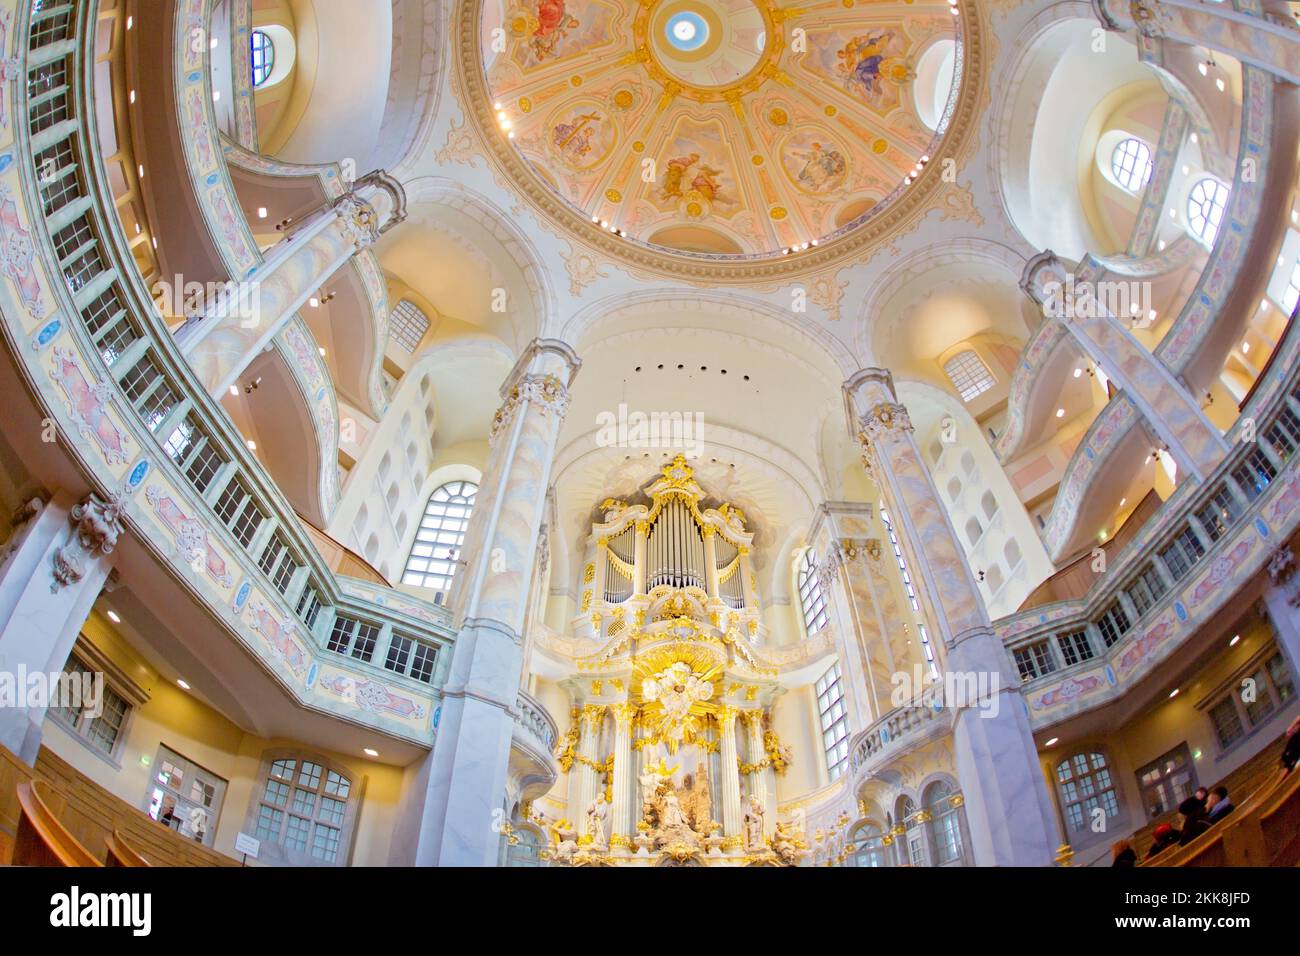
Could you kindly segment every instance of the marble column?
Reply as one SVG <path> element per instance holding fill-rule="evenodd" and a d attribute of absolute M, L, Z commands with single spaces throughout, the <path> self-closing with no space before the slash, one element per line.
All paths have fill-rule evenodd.
<path fill-rule="evenodd" d="M 755 771 L 751 776 L 751 793 L 758 796 L 764 811 L 764 830 L 767 835 L 771 835 L 775 829 L 775 771 L 770 767 Z M 748 750 L 750 757 L 749 762 L 758 764 L 766 757 L 762 728 L 763 710 L 742 710 L 740 715 L 746 727 Z"/>
<path fill-rule="evenodd" d="M 577 777 L 577 806 L 570 806 L 570 818 L 581 822 L 585 817 L 586 809 L 594 799 L 600 786 L 600 779 L 594 765 L 600 763 L 599 742 L 605 708 L 600 705 L 587 704 L 582 708 L 580 737 L 577 749 L 577 760 L 572 771 Z M 579 836 L 585 835 L 579 825 Z"/>
<path fill-rule="evenodd" d="M 358 181 L 350 191 L 295 223 L 284 239 L 266 251 L 262 264 L 251 274 L 232 281 L 226 288 L 187 309 L 187 318 L 175 337 L 208 393 L 218 400 L 302 307 L 354 256 L 371 246 L 381 234 L 405 218 L 405 197 L 401 185 L 385 174 L 374 173 Z"/>
<path fill-rule="evenodd" d="M 1182 473 L 1205 479 L 1227 453 L 1228 446 L 1220 430 L 1209 421 L 1196 397 L 1191 395 L 1169 368 L 1121 323 L 1130 317 L 1118 317 L 1107 311 L 1107 297 L 1098 293 L 1107 280 L 1100 266 L 1085 264 L 1073 270 L 1051 252 L 1042 253 L 1030 261 L 1022 278 L 1022 289 L 1044 310 L 1047 321 L 1061 321 L 1092 364 L 1100 368 L 1116 387 L 1130 397 L 1150 427 L 1169 450 Z M 1129 284 L 1127 279 L 1113 280 Z"/>
<path fill-rule="evenodd" d="M 1054 815 L 1032 736 L 1027 713 L 1008 654 L 992 628 L 963 551 L 916 444 L 906 409 L 898 403 L 890 374 L 884 369 L 865 369 L 843 385 L 850 427 L 864 447 L 864 461 L 889 508 L 915 581 L 919 582 L 937 633 L 944 646 L 942 665 L 947 672 L 975 675 L 996 692 L 981 701 L 945 701 L 945 706 L 956 710 L 953 737 L 958 774 L 965 797 L 978 865 L 1050 865 L 1059 839 Z"/>
<path fill-rule="evenodd" d="M 427 865 L 494 865 L 498 835 L 492 826 L 504 794 L 516 699 L 521 682 L 522 634 L 528 582 L 544 510 L 556 440 L 568 405 L 568 389 L 581 363 L 570 347 L 556 340 L 536 340 L 526 348 L 501 389 L 503 403 L 492 424 L 489 457 L 462 553 L 464 561 L 453 582 L 451 600 L 457 632 L 421 809 L 418 839 L 413 841 L 415 862 Z"/>
<path fill-rule="evenodd" d="M 722 820 L 724 836 L 731 837 L 740 834 L 742 821 L 741 810 L 739 759 L 735 730 L 735 723 L 739 710 L 731 706 L 722 706 L 717 713 L 721 736 L 721 768 Z"/>
<path fill-rule="evenodd" d="M 634 775 L 631 729 L 637 708 L 628 702 L 612 706 L 612 711 L 615 723 L 615 735 L 613 777 L 612 782 L 613 798 L 610 846 L 614 848 L 623 845 L 630 848 L 635 829 L 632 819 L 632 783 Z"/>
<path fill-rule="evenodd" d="M 11 676 L 20 699 L 0 708 L 0 743 L 32 766 L 40 749 L 46 705 L 26 707 L 22 693 L 27 686 L 26 674 L 60 674 L 81 628 L 112 569 L 112 552 L 122 532 L 123 503 L 116 496 L 104 499 L 92 494 L 78 503 L 71 495 L 60 491 L 46 504 L 37 499 L 27 503 L 26 518 L 0 554 L 0 672 Z"/>

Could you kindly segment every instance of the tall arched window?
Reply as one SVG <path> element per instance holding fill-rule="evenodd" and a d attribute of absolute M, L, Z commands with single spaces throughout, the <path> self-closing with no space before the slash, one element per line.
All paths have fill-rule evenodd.
<path fill-rule="evenodd" d="M 852 858 L 854 866 L 864 868 L 877 868 L 889 866 L 888 856 L 883 840 L 883 835 L 879 827 L 870 823 L 865 823 L 855 830 L 850 840 L 854 847 Z"/>
<path fill-rule="evenodd" d="M 1187 214 L 1189 230 L 1198 238 L 1210 245 L 1214 243 L 1218 233 L 1230 194 L 1229 187 L 1211 177 L 1205 177 L 1193 185 L 1188 198 Z"/>
<path fill-rule="evenodd" d="M 1135 193 L 1147 184 L 1153 172 L 1152 152 L 1145 142 L 1130 136 L 1117 144 L 1111 156 L 1111 167 L 1117 181 L 1125 190 Z"/>
<path fill-rule="evenodd" d="M 885 508 L 881 506 L 880 515 L 901 573 L 910 604 L 914 612 L 919 612 L 920 608 L 913 582 L 889 513 Z M 923 649 L 931 675 L 937 677 L 937 667 L 932 647 L 925 624 L 918 624 Z"/>
<path fill-rule="evenodd" d="M 955 355 L 944 363 L 944 370 L 964 402 L 969 402 L 979 395 L 993 387 L 995 383 L 993 376 L 980 357 L 972 350 L 968 349 Z"/>
<path fill-rule="evenodd" d="M 947 782 L 939 781 L 928 787 L 925 796 L 925 808 L 927 812 L 931 841 L 935 853 L 937 865 L 946 865 L 963 862 L 963 847 L 960 802 L 955 800 L 951 786 Z"/>
<path fill-rule="evenodd" d="M 806 631 L 808 637 L 821 629 L 828 621 L 825 597 L 817 574 L 815 552 L 811 549 L 806 549 L 800 561 L 797 583 Z"/>
<path fill-rule="evenodd" d="M 275 47 L 269 35 L 261 30 L 252 30 L 251 35 L 251 67 L 253 84 L 255 88 L 263 86 L 270 77 L 274 69 L 275 61 Z"/>
<path fill-rule="evenodd" d="M 402 582 L 436 590 L 435 603 L 443 603 L 455 573 L 478 486 L 470 481 L 453 481 L 441 486 L 430 496 L 402 577 Z"/>
<path fill-rule="evenodd" d="M 266 753 L 244 829 L 264 843 L 258 859 L 273 864 L 308 865 L 347 865 L 351 844 L 350 837 L 359 804 L 351 779 L 343 769 L 332 766 L 323 757 L 292 752 L 277 751 Z"/>
<path fill-rule="evenodd" d="M 1099 752 L 1082 752 L 1058 762 L 1056 773 L 1061 805 L 1071 831 L 1082 831 L 1090 825 L 1095 811 L 1100 807 L 1108 821 L 1118 816 L 1119 808 L 1115 787 L 1105 756 Z"/>

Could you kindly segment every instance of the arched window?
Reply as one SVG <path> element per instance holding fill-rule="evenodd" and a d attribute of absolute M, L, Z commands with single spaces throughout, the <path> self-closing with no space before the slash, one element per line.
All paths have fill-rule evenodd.
<path fill-rule="evenodd" d="M 811 549 L 806 549 L 800 561 L 797 583 L 807 636 L 811 636 L 825 626 L 828 620 L 825 597 L 817 574 L 815 552 Z"/>
<path fill-rule="evenodd" d="M 1153 171 L 1152 152 L 1145 142 L 1130 136 L 1117 144 L 1111 156 L 1111 168 L 1117 182 L 1126 190 L 1132 193 L 1138 192 L 1149 180 Z"/>
<path fill-rule="evenodd" d="M 409 300 L 402 299 L 392 311 L 390 318 L 389 337 L 409 353 L 414 353 L 428 330 L 430 323 L 425 313 Z M 428 391 L 428 378 L 421 382 L 422 395 Z"/>
<path fill-rule="evenodd" d="M 346 865 L 351 845 L 350 834 L 355 821 L 358 805 L 352 781 L 346 773 L 317 756 L 278 751 L 267 755 L 257 781 L 245 829 L 263 843 L 258 861 L 274 864 L 309 865 Z"/>
<path fill-rule="evenodd" d="M 991 372 L 977 354 L 972 350 L 968 349 L 957 354 L 944 363 L 944 370 L 964 402 L 968 402 L 994 386 L 995 382 Z"/>
<path fill-rule="evenodd" d="M 253 84 L 255 88 L 263 86 L 271 76 L 275 63 L 275 47 L 269 35 L 261 30 L 252 30 L 251 35 L 251 67 Z"/>
<path fill-rule="evenodd" d="M 826 755 L 829 779 L 833 781 L 847 769 L 849 736 L 847 726 L 847 712 L 844 697 L 844 688 L 840 667 L 837 660 L 815 684 L 823 742 Z"/>
<path fill-rule="evenodd" d="M 1091 824 L 1095 812 L 1099 807 L 1105 814 L 1105 820 L 1114 819 L 1120 812 L 1114 783 L 1105 757 L 1102 753 L 1093 751 L 1076 754 L 1059 762 L 1056 769 L 1057 781 L 1062 809 L 1071 830 L 1081 832 Z"/>
<path fill-rule="evenodd" d="M 478 487 L 475 483 L 467 481 L 454 481 L 443 485 L 434 491 L 427 504 L 424 515 L 415 537 L 402 579 L 403 583 L 435 589 L 435 603 L 443 604 L 456 570 Z"/>
<path fill-rule="evenodd" d="M 960 801 L 956 801 L 951 785 L 939 780 L 926 789 L 925 802 L 932 845 L 935 853 L 937 866 L 959 863 L 963 862 L 963 848 Z"/>
<path fill-rule="evenodd" d="M 881 506 L 880 515 L 898 564 L 912 611 L 920 613 L 919 601 L 898 538 L 894 530 L 889 512 Z M 925 625 L 920 623 L 918 626 L 923 648 L 931 674 L 937 677 L 937 667 L 932 646 Z"/>
<path fill-rule="evenodd" d="M 905 828 L 900 849 L 903 864 L 920 868 L 930 864 L 926 843 L 927 837 L 924 824 L 915 801 L 909 797 L 901 797 L 896 806 L 897 819 Z"/>
<path fill-rule="evenodd" d="M 1188 198 L 1187 213 L 1189 231 L 1204 242 L 1211 245 L 1215 242 L 1230 194 L 1229 187 L 1211 177 L 1205 177 L 1193 185 Z"/>
<path fill-rule="evenodd" d="M 881 829 L 876 825 L 868 823 L 860 826 L 849 840 L 855 848 L 851 857 L 854 866 L 865 868 L 887 867 L 889 863 Z"/>

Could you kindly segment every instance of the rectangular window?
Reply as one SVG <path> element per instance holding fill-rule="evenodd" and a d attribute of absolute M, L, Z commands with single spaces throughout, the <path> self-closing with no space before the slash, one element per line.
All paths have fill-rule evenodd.
<path fill-rule="evenodd" d="M 51 706 L 48 712 L 58 716 L 75 732 L 103 753 L 113 755 L 132 707 L 125 698 L 105 683 L 100 716 L 92 716 L 87 701 L 61 701 L 65 706 Z M 70 656 L 63 669 L 63 673 L 75 678 L 78 688 L 85 686 L 84 681 L 93 677 L 95 672 L 74 654 Z"/>
<path fill-rule="evenodd" d="M 1284 406 L 1274 423 L 1265 431 L 1264 438 L 1275 451 L 1280 459 L 1284 462 L 1290 459 L 1300 445 L 1300 418 L 1288 407 Z"/>
<path fill-rule="evenodd" d="M 310 631 L 313 628 L 321 607 L 319 595 L 315 588 L 309 585 L 302 590 L 296 609 L 296 613 Z"/>
<path fill-rule="evenodd" d="M 1153 762 L 1138 770 L 1137 777 L 1143 803 L 1149 820 L 1176 809 L 1182 801 L 1193 794 L 1197 785 L 1195 770 L 1187 745 L 1183 743 Z"/>
<path fill-rule="evenodd" d="M 1122 606 L 1117 601 L 1112 603 L 1096 623 L 1107 648 L 1113 646 L 1132 626 Z"/>
<path fill-rule="evenodd" d="M 1276 469 L 1261 448 L 1256 447 L 1242 464 L 1232 472 L 1232 476 L 1250 501 L 1256 501 L 1276 476 Z"/>
<path fill-rule="evenodd" d="M 129 314 L 115 288 L 111 287 L 98 296 L 82 310 L 83 320 L 97 347 L 106 366 L 111 367 L 130 344 L 141 337 L 139 328 Z"/>
<path fill-rule="evenodd" d="M 411 649 L 413 642 L 409 639 L 393 633 L 389 646 L 385 662 L 387 669 L 401 673 L 405 673 Z"/>
<path fill-rule="evenodd" d="M 1139 574 L 1127 592 L 1139 615 L 1145 615 L 1150 608 L 1156 603 L 1165 592 L 1165 586 L 1163 581 L 1151 565 L 1147 565 Z"/>
<path fill-rule="evenodd" d="M 1013 656 L 1022 682 L 1026 682 L 1051 673 L 1055 670 L 1055 663 L 1046 640 L 1014 649 Z"/>
<path fill-rule="evenodd" d="M 848 768 L 848 736 L 847 715 L 841 671 L 837 661 L 827 671 L 815 684 L 823 743 L 829 777 L 833 782 Z"/>
<path fill-rule="evenodd" d="M 232 532 L 241 545 L 246 547 L 265 518 L 264 514 L 253 500 L 242 480 L 236 476 L 230 482 L 219 497 L 215 509 L 218 517 Z"/>
<path fill-rule="evenodd" d="M 1088 639 L 1086 631 L 1081 630 L 1068 634 L 1058 635 L 1057 639 L 1065 664 L 1069 666 L 1092 659 L 1095 655 Z"/>
<path fill-rule="evenodd" d="M 165 746 L 160 746 L 151 769 L 152 776 L 147 786 L 148 814 L 150 818 L 171 828 L 186 838 L 208 846 L 212 845 L 227 786 L 227 781 Z"/>
<path fill-rule="evenodd" d="M 1211 542 L 1218 541 L 1241 516 L 1242 510 L 1236 499 L 1225 485 L 1219 485 L 1211 499 L 1195 513 Z"/>
<path fill-rule="evenodd" d="M 1205 553 L 1204 547 L 1189 527 L 1185 527 L 1165 549 L 1160 552 L 1160 556 L 1175 581 L 1181 580 Z"/>
<path fill-rule="evenodd" d="M 1228 696 L 1209 709 L 1209 714 L 1221 747 L 1225 749 L 1241 738 L 1244 734 L 1244 728 L 1232 695 Z"/>
<path fill-rule="evenodd" d="M 423 312 L 412 303 L 403 298 L 391 312 L 389 331 L 390 338 L 406 351 L 413 353 L 428 330 L 429 321 Z"/>

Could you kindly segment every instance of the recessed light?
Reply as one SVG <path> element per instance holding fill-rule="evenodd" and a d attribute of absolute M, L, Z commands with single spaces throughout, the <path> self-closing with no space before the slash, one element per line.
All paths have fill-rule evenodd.
<path fill-rule="evenodd" d="M 266 219 L 268 216 L 268 211 L 266 207 L 259 207 L 257 212 L 260 219 Z"/>
<path fill-rule="evenodd" d="M 325 357 L 327 353 L 325 347 L 318 347 L 318 351 L 321 357 Z"/>
<path fill-rule="evenodd" d="M 1083 372 L 1082 368 L 1075 368 L 1073 372 L 1073 377 L 1077 378 L 1081 377 Z"/>
<path fill-rule="evenodd" d="M 136 91 L 133 89 L 129 91 L 129 103 L 134 104 L 136 100 Z"/>
<path fill-rule="evenodd" d="M 1065 413 L 1065 408 L 1059 408 L 1056 412 L 1056 416 L 1058 419 L 1064 417 Z"/>
<path fill-rule="evenodd" d="M 1054 745 L 1059 742 L 1059 738 L 1054 737 L 1045 742 L 1045 746 L 1050 747 Z"/>
<path fill-rule="evenodd" d="M 1175 688 L 1169 695 L 1169 699 L 1172 699 L 1177 696 L 1180 692 L 1180 688 Z"/>
<path fill-rule="evenodd" d="M 309 297 L 309 306 L 312 308 L 317 308 L 319 305 L 319 301 L 317 297 Z"/>
<path fill-rule="evenodd" d="M 247 448 L 251 451 L 255 451 L 257 446 L 255 441 L 251 439 L 247 439 L 246 444 Z"/>
<path fill-rule="evenodd" d="M 108 618 L 115 623 L 121 623 L 121 619 L 119 615 L 113 610 L 109 610 L 107 613 Z"/>
<path fill-rule="evenodd" d="M 239 391 L 238 386 L 234 385 L 230 385 L 230 394 L 233 396 L 239 396 Z"/>
<path fill-rule="evenodd" d="M 1240 634 L 1237 634 L 1230 640 L 1229 645 L 1231 647 L 1236 645 L 1240 640 Z"/>
<path fill-rule="evenodd" d="M 374 757 L 378 757 L 378 751 L 372 748 L 366 747 L 363 751 L 367 756 Z"/>
<path fill-rule="evenodd" d="M 181 679 L 177 679 L 177 683 L 180 688 L 184 690 L 190 690 L 191 688 L 189 684 L 185 680 Z"/>
<path fill-rule="evenodd" d="M 1247 354 L 1250 349 L 1250 343 L 1243 341 L 1241 348 L 1243 354 Z"/>
<path fill-rule="evenodd" d="M 1127 499 L 1126 497 L 1122 497 L 1119 503 L 1119 507 L 1123 508 L 1126 503 Z"/>

